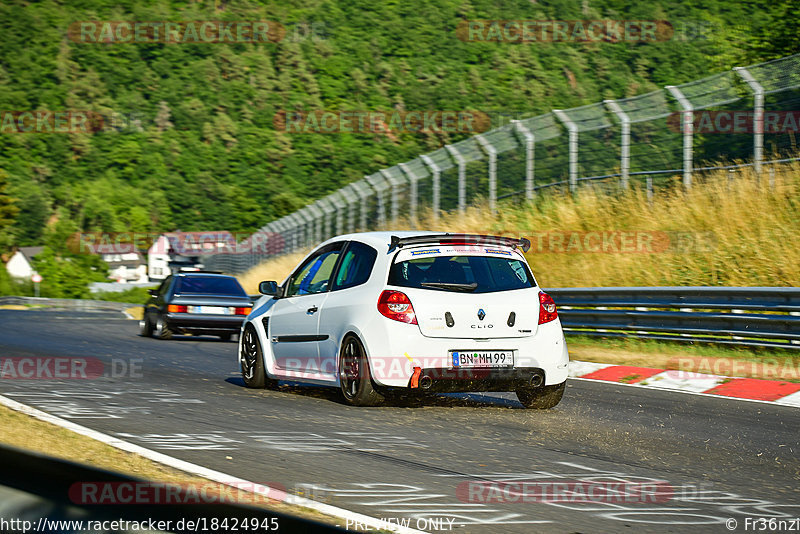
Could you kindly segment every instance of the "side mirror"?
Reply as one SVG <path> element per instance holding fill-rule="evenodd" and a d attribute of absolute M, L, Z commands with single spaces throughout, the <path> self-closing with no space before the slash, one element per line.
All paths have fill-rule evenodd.
<path fill-rule="evenodd" d="M 148 289 L 147 291 L 150 296 L 157 296 L 158 292 L 158 290 L 156 289 Z"/>
<path fill-rule="evenodd" d="M 277 295 L 278 291 L 278 285 L 276 281 L 262 281 L 259 285 L 259 292 L 264 295 L 273 296 Z"/>

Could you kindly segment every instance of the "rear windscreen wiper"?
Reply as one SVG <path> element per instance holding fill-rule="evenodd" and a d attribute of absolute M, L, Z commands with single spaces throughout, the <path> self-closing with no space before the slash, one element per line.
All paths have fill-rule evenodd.
<path fill-rule="evenodd" d="M 423 282 L 419 284 L 424 287 L 428 287 L 444 289 L 462 292 L 472 292 L 478 287 L 477 283 L 464 284 L 458 283 L 436 282 Z"/>

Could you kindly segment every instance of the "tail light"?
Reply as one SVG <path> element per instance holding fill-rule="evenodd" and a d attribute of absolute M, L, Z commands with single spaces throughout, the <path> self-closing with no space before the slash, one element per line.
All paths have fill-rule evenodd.
<path fill-rule="evenodd" d="M 538 324 L 544 324 L 552 321 L 558 318 L 557 308 L 554 301 L 551 296 L 544 292 L 539 291 L 539 297 L 540 307 Z"/>
<path fill-rule="evenodd" d="M 188 311 L 188 307 L 185 305 L 175 305 L 171 304 L 167 306 L 167 311 L 173 313 L 185 313 Z"/>
<path fill-rule="evenodd" d="M 416 318 L 415 312 L 411 303 L 407 295 L 403 292 L 388 290 L 384 290 L 380 296 L 377 307 L 379 312 L 386 317 L 393 320 L 410 324 L 418 324 Z"/>
<path fill-rule="evenodd" d="M 247 315 L 251 312 L 252 308 L 250 307 L 238 307 L 234 308 L 234 314 L 237 315 Z"/>

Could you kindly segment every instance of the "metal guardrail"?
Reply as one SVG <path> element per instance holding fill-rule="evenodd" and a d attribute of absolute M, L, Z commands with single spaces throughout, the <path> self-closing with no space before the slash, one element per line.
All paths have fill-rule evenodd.
<path fill-rule="evenodd" d="M 610 337 L 629 337 L 686 342 L 708 342 L 733 345 L 800 349 L 800 288 L 784 287 L 613 287 L 609 288 L 562 288 L 546 289 L 558 306 L 562 324 L 566 334 Z"/>
<path fill-rule="evenodd" d="M 709 342 L 733 345 L 800 349 L 800 288 L 790 287 L 608 287 L 604 288 L 557 288 L 545 289 L 556 301 L 563 326 L 566 334 L 608 337 L 628 337 L 687 342 Z M 32 297 L 0 297 L 0 305 L 7 304 L 27 305 L 33 304 L 83 310 L 111 310 L 120 311 L 137 305 L 133 304 L 93 300 L 36 298 Z M 254 302 L 261 295 L 250 295 Z"/>

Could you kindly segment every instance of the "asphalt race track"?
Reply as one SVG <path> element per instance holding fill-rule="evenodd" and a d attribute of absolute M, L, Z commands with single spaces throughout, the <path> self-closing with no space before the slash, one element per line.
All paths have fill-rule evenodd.
<path fill-rule="evenodd" d="M 341 403 L 335 390 L 286 384 L 275 391 L 246 389 L 240 379 L 236 359 L 237 343 L 209 338 L 184 337 L 169 341 L 139 338 L 137 323 L 118 314 L 50 310 L 30 311 L 0 310 L 0 357 L 41 357 L 64 356 L 103 360 L 105 373 L 118 375 L 84 380 L 0 379 L 0 394 L 53 414 L 163 453 L 258 483 L 274 483 L 324 502 L 379 518 L 392 518 L 430 531 L 454 529 L 460 532 L 622 532 L 628 528 L 653 532 L 729 532 L 725 522 L 733 517 L 744 532 L 746 518 L 797 518 L 800 514 L 800 410 L 791 407 L 631 387 L 609 383 L 570 380 L 563 402 L 551 411 L 524 410 L 512 394 L 434 396 L 424 405 L 411 404 L 357 409 Z M 561 483 L 553 489 L 558 498 L 523 497 L 513 491 L 524 483 Z M 603 482 L 610 495 L 587 500 L 575 496 L 581 482 Z M 659 488 L 656 494 L 614 490 L 638 486 Z"/>

